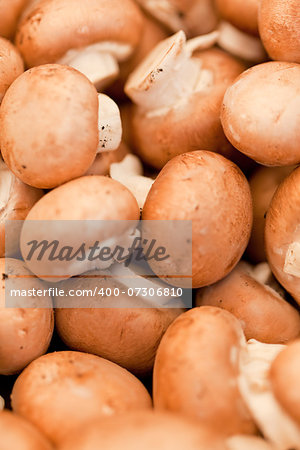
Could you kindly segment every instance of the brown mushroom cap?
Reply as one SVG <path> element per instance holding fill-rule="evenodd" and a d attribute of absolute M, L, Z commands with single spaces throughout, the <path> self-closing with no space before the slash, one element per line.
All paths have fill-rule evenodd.
<path fill-rule="evenodd" d="M 224 279 L 213 285 L 200 290 L 197 293 L 196 305 L 201 306 L 206 305 L 219 307 L 225 309 L 230 312 L 238 318 L 243 328 L 247 340 L 252 338 L 262 342 L 273 344 L 279 344 L 284 343 L 299 336 L 300 332 L 300 317 L 298 312 L 273 289 L 266 285 L 257 281 L 251 273 L 251 268 L 246 263 L 242 262 Z"/>
<path fill-rule="evenodd" d="M 249 181 L 253 202 L 253 226 L 247 250 L 247 255 L 253 263 L 258 263 L 266 260 L 266 257 L 264 247 L 264 239 L 265 217 L 273 196 L 278 186 L 283 180 L 283 179 L 290 174 L 294 167 L 295 166 L 287 167 L 258 167 L 256 171 L 250 177 Z"/>
<path fill-rule="evenodd" d="M 147 307 L 139 308 L 140 301 L 121 293 L 124 287 L 116 280 L 109 278 L 101 278 L 101 288 L 105 289 L 110 288 L 113 293 L 115 288 L 119 290 L 120 294 L 116 299 L 108 298 L 103 307 L 99 307 L 99 301 L 103 301 L 101 297 L 93 299 L 95 307 L 83 308 L 56 308 L 56 324 L 57 330 L 63 341 L 72 349 L 92 353 L 110 360 L 135 373 L 140 374 L 148 373 L 152 369 L 157 348 L 163 334 L 176 317 L 182 313 L 184 309 L 176 308 L 153 308 Z M 63 283 L 61 287 L 67 292 L 71 289 L 94 289 L 99 288 L 99 278 L 79 278 L 76 280 L 72 279 Z M 123 300 L 133 307 L 116 307 L 122 305 Z M 70 302 L 75 299 L 66 297 L 63 301 Z"/>
<path fill-rule="evenodd" d="M 151 450 L 155 449 L 160 450 L 183 450 L 224 450 L 221 439 L 214 435 L 203 427 L 182 417 L 164 412 L 140 411 L 105 419 L 101 421 L 94 421 L 81 428 L 72 436 L 70 436 L 58 450 L 94 450 L 99 447 L 100 442 L 102 450 Z"/>
<path fill-rule="evenodd" d="M 7 410 L 5 410 L 0 412 L 0 433 L 1 437 L 0 444 L 0 450 L 7 450 L 11 449 L 20 450 L 50 450 L 53 448 L 44 436 L 31 424 L 17 415 Z"/>
<path fill-rule="evenodd" d="M 135 150 L 142 160 L 158 169 L 162 168 L 166 162 L 175 156 L 192 150 L 203 149 L 218 152 L 231 159 L 238 158 L 238 154 L 226 140 L 220 122 L 220 109 L 225 91 L 238 75 L 244 70 L 244 66 L 229 55 L 219 49 L 211 49 L 196 53 L 192 55 L 201 61 L 203 69 L 212 72 L 212 84 L 203 90 L 193 93 L 171 108 L 156 114 L 144 112 L 141 107 L 135 106 L 132 112 L 131 132 Z"/>
<path fill-rule="evenodd" d="M 287 259 L 289 259 L 289 247 L 299 241 L 300 205 L 300 168 L 297 168 L 284 180 L 278 188 L 273 198 L 267 213 L 265 231 L 265 241 L 267 258 L 271 268 L 275 276 L 284 287 L 295 299 L 300 305 L 300 287 L 299 268 L 297 272 L 297 260 L 300 261 L 296 254 L 296 260 L 294 264 L 296 271 L 293 276 L 291 272 L 291 267 L 286 267 Z"/>
<path fill-rule="evenodd" d="M 30 362 L 46 352 L 48 347 L 53 333 L 54 321 L 51 297 L 49 296 L 39 297 L 38 300 L 32 300 L 33 308 L 26 307 L 28 304 L 28 299 L 21 297 L 15 297 L 13 300 L 21 305 L 17 308 L 5 307 L 6 296 L 5 287 L 5 281 L 8 275 L 30 275 L 30 273 L 25 267 L 24 262 L 17 260 L 0 258 L 0 265 L 1 283 L 0 294 L 0 374 L 4 375 L 8 375 L 16 373 L 23 369 Z M 22 288 L 28 290 L 33 288 L 42 290 L 43 286 L 39 280 L 35 278 L 24 278 L 22 281 Z M 16 288 L 20 288 L 19 284 L 15 286 Z M 10 283 L 10 288 L 14 286 Z"/>
<path fill-rule="evenodd" d="M 0 36 L 10 39 L 14 36 L 16 30 L 17 24 L 18 19 L 22 11 L 28 0 L 0 0 Z"/>
<path fill-rule="evenodd" d="M 279 403 L 290 416 L 292 418 L 300 425 L 300 394 L 299 383 L 300 361 L 300 340 L 298 339 L 289 345 L 281 352 L 279 354 L 273 362 L 270 371 L 270 379 L 274 394 Z"/>
<path fill-rule="evenodd" d="M 299 146 L 300 134 L 300 65 L 286 62 L 269 62 L 252 67 L 239 76 L 233 84 L 228 88 L 224 97 L 221 115 L 221 119 L 225 134 L 231 143 L 239 150 L 259 163 L 274 166 L 295 164 L 300 162 L 300 150 Z"/>
<path fill-rule="evenodd" d="M 194 308 L 178 317 L 170 326 L 162 339 L 158 349 L 154 367 L 153 396 L 155 409 L 176 412 L 198 420 L 202 424 L 226 435 L 241 433 L 253 433 L 256 429 L 239 392 L 237 380 L 239 373 L 239 353 L 244 341 L 244 337 L 240 323 L 232 314 L 219 308 L 205 306 L 198 308 Z"/>
<path fill-rule="evenodd" d="M 0 56 L 1 54 L 0 63 L 0 104 L 8 88 L 17 77 L 23 73 L 24 69 L 24 64 L 22 59 L 17 49 L 12 43 L 5 39 L 0 37 Z M 1 8 L 1 1 L 0 3 L 0 10 Z"/>
<path fill-rule="evenodd" d="M 263 43 L 268 53 L 273 60 L 286 61 L 300 63 L 300 15 L 299 0 L 261 0 L 259 12 L 259 32 Z"/>
<path fill-rule="evenodd" d="M 216 5 L 218 11 L 222 17 L 224 19 L 239 29 L 247 33 L 258 35 L 258 11 L 260 3 L 260 0 L 216 0 Z"/>
<path fill-rule="evenodd" d="M 140 381 L 126 370 L 109 361 L 94 355 L 77 352 L 65 351 L 61 352 L 50 353 L 32 362 L 17 379 L 12 392 L 12 406 L 14 411 L 36 425 L 51 441 L 58 445 L 65 436 L 69 435 L 79 428 L 81 424 L 95 418 L 138 409 L 147 409 L 151 407 L 151 400 L 147 391 Z"/>
<path fill-rule="evenodd" d="M 56 65 L 47 65 L 34 68 L 21 75 L 11 86 L 5 96 L 0 109 L 1 149 L 4 160 L 15 175 L 28 185 L 41 188 L 51 188 L 76 177 L 83 175 L 91 165 L 95 157 L 98 143 L 98 101 L 96 89 L 82 74 L 75 70 L 66 66 Z"/>
<path fill-rule="evenodd" d="M 30 67 L 43 64 L 54 63 L 64 55 L 68 50 L 80 48 L 103 41 L 130 44 L 133 48 L 137 45 L 142 29 L 142 17 L 138 8 L 132 0 L 90 0 L 83 3 L 76 0 L 41 0 L 27 13 L 19 25 L 16 36 L 16 43 L 26 63 Z"/>
<path fill-rule="evenodd" d="M 13 255 L 18 250 L 19 242 L 19 228 L 17 224 L 16 229 L 10 228 L 6 231 L 9 235 L 9 241 L 5 248 L 5 227 L 6 221 L 17 220 L 24 220 L 33 205 L 41 198 L 44 193 L 42 190 L 37 189 L 25 184 L 16 177 L 14 175 L 8 168 L 2 160 L 0 160 L 0 197 L 1 201 L 0 206 L 0 257 Z M 9 227 L 13 226 L 9 223 Z"/>
<path fill-rule="evenodd" d="M 193 269 L 193 287 L 201 287 L 215 282 L 227 275 L 239 261 L 247 244 L 250 234 L 252 222 L 252 204 L 250 191 L 247 181 L 242 173 L 235 164 L 220 155 L 211 152 L 201 151 L 196 151 L 177 156 L 169 161 L 161 171 L 151 188 L 144 206 L 142 216 L 143 220 L 191 220 L 193 228 L 193 239 L 192 243 L 193 257 L 192 261 Z"/>

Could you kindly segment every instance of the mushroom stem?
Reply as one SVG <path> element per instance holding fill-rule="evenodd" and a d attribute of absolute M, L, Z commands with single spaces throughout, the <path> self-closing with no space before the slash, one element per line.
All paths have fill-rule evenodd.
<path fill-rule="evenodd" d="M 221 48 L 236 56 L 251 62 L 261 62 L 265 60 L 267 56 L 262 44 L 259 38 L 250 35 L 239 30 L 229 23 L 224 21 L 220 24 L 219 28 L 220 36 L 219 34 L 218 44 Z"/>
<path fill-rule="evenodd" d="M 183 98 L 187 98 L 192 92 L 204 89 L 211 83 L 212 76 L 210 72 L 201 68 L 201 60 L 192 57 L 192 53 L 196 50 L 207 48 L 212 46 L 217 40 L 218 31 L 187 41 L 184 31 L 180 31 L 163 41 L 153 50 L 139 67 L 133 72 L 125 86 L 125 91 L 130 98 L 138 105 L 147 110 L 152 110 L 169 107 Z"/>
<path fill-rule="evenodd" d="M 298 242 L 294 242 L 289 245 L 289 246 L 286 254 L 283 271 L 288 274 L 296 277 L 300 277 L 300 243 Z"/>
<path fill-rule="evenodd" d="M 0 395 L 0 411 L 4 409 L 5 404 L 4 400 Z"/>
<path fill-rule="evenodd" d="M 143 208 L 146 198 L 151 187 L 154 181 L 151 178 L 143 176 L 143 168 L 141 163 L 138 157 L 129 153 L 121 162 L 111 164 L 110 169 L 110 176 L 124 185 L 130 190 L 137 200 L 139 207 Z"/>
<path fill-rule="evenodd" d="M 8 203 L 10 195 L 12 185 L 13 181 L 13 175 L 12 173 L 7 167 L 3 161 L 0 161 L 0 211 L 5 208 Z"/>
<path fill-rule="evenodd" d="M 99 103 L 98 116 L 99 144 L 98 143 L 97 153 L 105 151 L 111 151 L 116 150 L 119 146 L 121 141 L 122 133 L 122 127 L 120 113 L 119 109 L 117 105 L 111 98 L 104 94 L 98 94 L 98 99 Z"/>
<path fill-rule="evenodd" d="M 171 4 L 169 0 L 137 0 L 138 3 L 151 15 L 175 32 L 180 29 L 184 29 L 184 25 L 183 21 L 180 17 L 176 8 L 173 4 Z"/>
<path fill-rule="evenodd" d="M 111 42 L 102 42 L 85 47 L 81 49 L 70 49 L 57 63 L 68 65 L 76 69 L 85 75 L 94 85 L 100 91 L 107 87 L 110 83 L 116 79 L 119 73 L 119 68 L 118 61 L 122 61 L 129 57 L 132 52 L 132 49 L 130 45 Z"/>

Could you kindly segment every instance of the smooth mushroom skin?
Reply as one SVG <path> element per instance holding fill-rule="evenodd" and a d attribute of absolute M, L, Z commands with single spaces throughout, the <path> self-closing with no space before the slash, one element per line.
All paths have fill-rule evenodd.
<path fill-rule="evenodd" d="M 22 418 L 8 410 L 5 410 L 0 413 L 0 433 L 1 437 L 0 446 L 0 450 L 16 449 L 19 450 L 50 450 L 54 448 L 41 432 L 31 424 Z"/>
<path fill-rule="evenodd" d="M 58 450 L 97 450 L 101 441 L 101 449 L 106 450 L 118 450 L 122 449 L 127 450 L 151 450 L 155 449 L 160 450 L 182 450 L 183 448 L 187 450 L 224 450 L 224 445 L 221 438 L 217 436 L 195 423 L 177 415 L 164 412 L 139 411 L 113 417 L 100 421 L 94 421 L 81 428 L 72 436 L 67 439 Z"/>
<path fill-rule="evenodd" d="M 151 408 L 151 399 L 146 389 L 138 379 L 126 370 L 111 362 L 97 356 L 79 352 L 65 351 L 61 352 L 49 353 L 31 363 L 18 378 L 13 388 L 12 395 L 12 407 L 15 412 L 31 422 L 43 432 L 55 445 L 59 445 L 65 437 L 71 434 L 83 424 L 95 418 L 99 418 L 132 410 L 147 409 Z"/>
<path fill-rule="evenodd" d="M 293 418 L 300 426 L 300 396 L 299 381 L 300 359 L 300 340 L 298 339 L 286 347 L 276 358 L 273 362 L 270 369 L 270 378 L 273 392 L 277 400 L 290 417 Z"/>
<path fill-rule="evenodd" d="M 28 0 L 0 0 L 0 35 L 8 39 L 13 39 L 16 29 L 18 20 L 20 15 Z"/>
<path fill-rule="evenodd" d="M 241 433 L 251 434 L 255 432 L 255 426 L 238 390 L 239 360 L 239 353 L 245 344 L 245 340 L 240 323 L 232 314 L 219 308 L 205 306 L 200 308 L 194 308 L 178 317 L 170 326 L 162 339 L 158 349 L 154 367 L 153 384 L 153 397 L 155 409 L 176 412 L 197 420 L 206 427 L 216 430 L 223 436 Z"/>
<path fill-rule="evenodd" d="M 55 239 L 59 238 L 61 249 L 64 242 L 69 239 L 68 244 L 77 249 L 80 244 L 89 242 L 93 244 L 100 239 L 100 233 L 104 240 L 116 236 L 114 233 L 127 231 L 132 222 L 139 220 L 140 212 L 136 199 L 129 190 L 120 183 L 107 177 L 94 175 L 81 177 L 64 184 L 49 192 L 36 203 L 27 216 L 23 225 L 20 243 L 21 251 L 29 269 L 37 275 L 45 274 L 49 276 L 54 275 L 74 276 L 93 269 L 89 267 L 81 272 L 72 272 L 74 257 L 69 264 L 64 260 L 59 260 L 53 265 L 46 256 L 39 260 L 35 258 L 28 260 L 28 243 L 32 238 L 32 230 L 35 230 L 35 239 L 45 239 L 45 235 L 42 227 L 40 236 L 36 221 L 64 221 L 77 221 L 75 227 L 58 226 L 56 230 Z M 89 221 L 115 221 L 115 227 L 104 223 L 104 229 L 96 230 Z M 82 242 L 82 235 L 78 236 L 80 225 L 86 239 Z M 45 232 L 53 230 L 50 225 L 45 227 Z M 83 263 L 89 264 L 88 258 L 85 257 Z M 30 221 L 35 221 L 35 225 L 31 225 Z M 56 281 L 49 278 L 48 281 Z"/>
<path fill-rule="evenodd" d="M 17 77 L 23 73 L 24 69 L 24 64 L 22 59 L 18 51 L 14 45 L 10 42 L 4 38 L 0 37 L 0 56 L 1 54 L 0 63 L 0 104 L 8 88 Z M 0 7 L 1 9 L 1 2 Z"/>
<path fill-rule="evenodd" d="M 299 251 L 298 249 L 293 250 L 293 247 L 298 245 L 299 239 L 300 207 L 300 168 L 297 168 L 280 184 L 273 198 L 267 213 L 265 231 L 265 242 L 267 258 L 272 271 L 277 279 L 282 285 L 293 297 L 300 305 Z"/>
<path fill-rule="evenodd" d="M 142 303 L 134 298 L 129 298 L 126 294 L 122 294 L 124 287 L 118 280 L 101 278 L 101 286 L 104 290 L 108 288 L 113 289 L 119 289 L 120 295 L 114 299 L 110 298 L 106 300 L 102 298 L 95 298 L 95 308 L 56 308 L 56 328 L 63 341 L 72 349 L 92 353 L 110 360 L 136 374 L 148 374 L 152 369 L 157 348 L 162 337 L 168 327 L 184 310 L 180 308 L 162 308 L 138 307 Z M 63 283 L 62 286 L 67 293 L 71 289 L 96 289 L 99 285 L 99 278 L 83 279 L 78 278 L 77 280 L 72 279 Z M 75 299 L 66 297 L 66 304 Z M 123 301 L 127 302 L 127 307 L 121 307 Z M 99 307 L 99 301 L 104 301 L 103 307 Z M 114 308 L 109 306 L 114 302 Z"/>
<path fill-rule="evenodd" d="M 82 74 L 75 70 L 66 66 L 56 65 L 46 65 L 31 69 L 20 76 L 9 88 L 1 105 L 0 111 L 1 149 L 4 160 L 15 175 L 25 183 L 38 188 L 51 188 L 84 174 L 92 164 L 95 158 L 99 139 L 98 124 L 98 99 L 96 89 Z"/>
<path fill-rule="evenodd" d="M 242 64 L 226 53 L 218 49 L 210 49 L 192 54 L 200 61 L 203 69 L 210 72 L 213 81 L 209 86 L 184 98 L 166 110 L 153 114 L 152 111 L 145 112 L 142 107 L 134 106 L 131 115 L 131 133 L 135 151 L 144 162 L 156 168 L 160 169 L 173 157 L 186 152 L 203 149 L 217 152 L 230 159 L 240 159 L 240 155 L 229 143 L 224 135 L 220 121 L 220 109 L 225 91 L 234 80 L 245 68 Z"/>
<path fill-rule="evenodd" d="M 139 9 L 132 0 L 91 0 L 83 3 L 76 0 L 41 0 L 30 7 L 18 25 L 16 36 L 16 43 L 28 67 L 44 64 L 61 62 L 77 68 L 82 71 L 100 88 L 114 79 L 118 74 L 118 61 L 128 58 L 138 43 L 142 32 L 143 18 Z M 66 17 L 70 18 L 67 22 Z"/>
<path fill-rule="evenodd" d="M 215 0 L 216 7 L 222 18 L 224 19 L 239 29 L 243 31 L 254 35 L 258 35 L 258 11 L 260 3 L 260 0 Z"/>
<path fill-rule="evenodd" d="M 253 226 L 247 250 L 247 257 L 254 263 L 258 263 L 267 260 L 264 247 L 265 217 L 271 201 L 278 186 L 291 172 L 296 166 L 288 166 L 286 167 L 258 167 L 250 177 L 249 180 L 253 203 Z"/>
<path fill-rule="evenodd" d="M 173 32 L 184 30 L 189 37 L 197 36 L 211 32 L 216 28 L 218 22 L 218 18 L 213 0 L 167 0 L 162 2 L 161 0 L 136 0 L 148 13 L 152 15 L 169 29 Z"/>
<path fill-rule="evenodd" d="M 142 215 L 143 220 L 191 220 L 193 228 L 192 253 L 192 281 L 193 287 L 200 287 L 211 284 L 221 279 L 229 273 L 238 262 L 244 251 L 250 235 L 252 223 L 252 203 L 250 191 L 246 178 L 235 164 L 218 154 L 204 151 L 196 151 L 177 156 L 167 163 L 160 173 L 152 186 L 145 203 Z"/>
<path fill-rule="evenodd" d="M 20 221 L 25 219 L 30 210 L 37 201 L 43 196 L 44 192 L 25 184 L 16 177 L 8 168 L 2 160 L 0 160 L 0 257 L 14 255 L 19 248 L 19 228 L 13 229 L 11 223 L 7 226 L 12 227 L 6 232 L 9 236 L 9 242 L 7 242 L 7 246 L 5 246 L 5 231 L 6 221 L 16 220 Z"/>
<path fill-rule="evenodd" d="M 23 262 L 18 260 L 0 258 L 0 265 L 1 280 L 0 297 L 0 375 L 9 375 L 14 374 L 20 371 L 32 361 L 46 352 L 51 341 L 54 325 L 54 320 L 51 297 L 47 296 L 29 299 L 20 296 L 13 299 L 21 307 L 12 308 L 6 306 L 5 281 L 9 275 L 31 275 Z M 33 288 L 38 289 L 45 288 L 37 278 L 25 278 L 22 282 L 22 289 L 28 290 Z M 15 288 L 20 288 L 19 283 Z M 14 286 L 10 283 L 10 287 Z"/>
<path fill-rule="evenodd" d="M 221 120 L 224 131 L 230 142 L 240 151 L 261 164 L 272 166 L 282 166 L 296 164 L 300 161 L 300 65 L 286 62 L 268 62 L 253 67 L 242 73 L 227 90 L 224 97 L 221 115 Z"/>
<path fill-rule="evenodd" d="M 98 153 L 93 163 L 84 175 L 108 175 L 111 164 L 122 161 L 127 154 L 131 153 L 129 147 L 124 143 L 126 142 L 121 142 L 120 146 L 116 150 L 112 151 L 106 151 Z"/>
<path fill-rule="evenodd" d="M 196 303 L 197 307 L 206 305 L 219 307 L 230 312 L 238 318 L 242 326 L 247 340 L 252 338 L 262 342 L 273 344 L 280 344 L 285 343 L 299 336 L 300 332 L 300 316 L 297 310 L 293 307 L 273 289 L 255 279 L 248 264 L 241 262 L 226 278 L 211 286 L 202 289 L 197 292 Z"/>
<path fill-rule="evenodd" d="M 259 21 L 259 32 L 265 48 L 271 58 L 275 60 L 300 63 L 300 13 L 298 0 L 291 0 L 287 1 L 283 0 L 261 0 L 258 19 Z"/>

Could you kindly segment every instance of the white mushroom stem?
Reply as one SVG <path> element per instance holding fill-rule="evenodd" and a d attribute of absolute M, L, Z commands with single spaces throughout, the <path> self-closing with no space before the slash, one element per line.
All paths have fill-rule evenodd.
<path fill-rule="evenodd" d="M 150 178 L 143 176 L 143 167 L 141 162 L 137 156 L 129 154 L 120 162 L 111 164 L 110 169 L 110 176 L 124 185 L 130 190 L 135 197 L 137 201 L 140 208 L 143 208 L 146 198 L 151 187 L 154 181 Z"/>
<path fill-rule="evenodd" d="M 200 59 L 192 57 L 192 53 L 197 50 L 211 47 L 218 39 L 219 33 L 215 32 L 186 41 L 186 37 L 184 31 L 180 31 L 158 44 L 146 58 L 131 75 L 128 80 L 125 87 L 125 91 L 130 98 L 138 105 L 147 110 L 152 110 L 169 107 L 182 99 L 188 97 L 192 92 L 205 89 L 212 84 L 212 75 L 210 71 L 202 69 Z"/>
<path fill-rule="evenodd" d="M 278 344 L 264 344 L 252 339 L 248 341 L 246 350 L 241 353 L 240 366 L 240 374 L 238 382 L 240 391 L 244 400 L 253 416 L 254 420 L 265 437 L 268 440 L 278 449 L 299 448 L 300 436 L 300 429 L 296 423 L 286 414 L 277 401 L 273 394 L 269 377 L 269 373 L 272 362 L 276 357 L 286 346 Z"/>
<path fill-rule="evenodd" d="M 265 60 L 267 56 L 260 39 L 254 36 L 252 36 L 239 30 L 229 23 L 227 22 L 222 22 L 219 27 L 220 34 L 218 40 L 218 45 L 223 49 L 236 56 L 251 62 L 261 62 Z"/>
<path fill-rule="evenodd" d="M 169 28 L 174 32 L 184 28 L 184 24 L 177 10 L 174 5 L 167 0 L 137 0 L 140 5 L 151 15 L 161 22 Z"/>
<path fill-rule="evenodd" d="M 0 410 L 3 410 L 5 406 L 5 402 L 3 398 L 0 396 Z"/>
<path fill-rule="evenodd" d="M 294 242 L 290 244 L 286 253 L 285 261 L 283 271 L 288 274 L 296 277 L 300 277 L 300 243 L 296 242 Z"/>
<path fill-rule="evenodd" d="M 0 211 L 6 207 L 8 203 L 10 197 L 14 176 L 3 161 L 1 159 L 0 161 Z"/>
<path fill-rule="evenodd" d="M 119 109 L 117 105 L 111 98 L 104 94 L 99 94 L 98 97 L 99 106 L 98 109 L 98 119 L 99 141 L 97 152 L 98 153 L 105 151 L 111 151 L 116 150 L 119 146 L 121 141 L 122 133 L 122 127 L 120 113 Z"/>
<path fill-rule="evenodd" d="M 68 65 L 83 73 L 95 85 L 97 89 L 101 91 L 117 78 L 119 71 L 119 66 L 118 62 L 125 60 L 129 57 L 133 50 L 131 46 L 127 44 L 122 44 L 114 42 L 102 42 L 78 49 L 70 49 L 63 57 L 59 59 L 58 63 Z M 80 33 L 85 33 L 84 28 Z"/>

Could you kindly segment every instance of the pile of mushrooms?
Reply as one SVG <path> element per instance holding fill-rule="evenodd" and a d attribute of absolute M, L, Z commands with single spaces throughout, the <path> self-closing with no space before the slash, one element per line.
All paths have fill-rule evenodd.
<path fill-rule="evenodd" d="M 300 57 L 300 0 L 0 0 L 0 450 L 292 450 L 300 450 L 300 166 Z M 140 255 L 156 244 L 159 251 L 144 264 Z M 117 249 L 106 258 L 95 257 L 97 249 L 104 257 L 111 248 Z"/>

